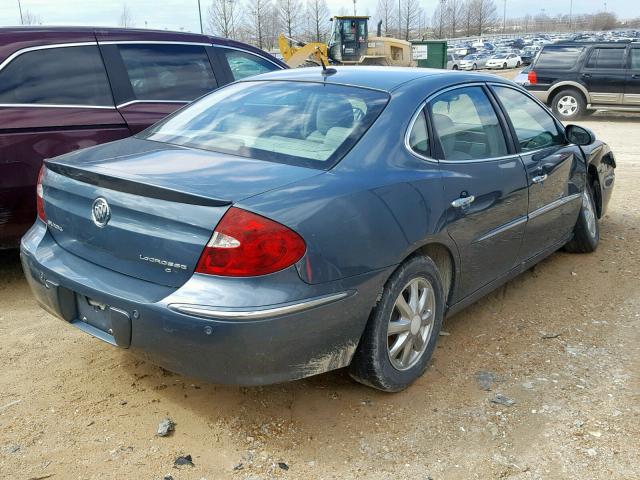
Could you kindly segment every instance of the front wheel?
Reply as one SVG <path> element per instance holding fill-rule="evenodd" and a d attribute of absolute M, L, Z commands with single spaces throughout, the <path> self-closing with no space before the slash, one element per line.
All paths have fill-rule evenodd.
<path fill-rule="evenodd" d="M 519 60 L 516 65 L 516 68 L 519 68 L 521 66 L 521 62 Z"/>
<path fill-rule="evenodd" d="M 567 251 L 575 253 L 590 253 L 595 251 L 599 243 L 599 225 L 593 190 L 591 186 L 587 184 L 582 195 L 582 204 L 578 219 L 574 228 L 574 238 L 564 247 Z M 599 186 L 596 181 L 595 186 Z"/>
<path fill-rule="evenodd" d="M 506 62 L 504 63 L 502 68 L 505 69 L 507 69 L 507 63 Z"/>
<path fill-rule="evenodd" d="M 477 65 L 474 63 L 472 67 L 472 70 L 477 70 Z"/>
<path fill-rule="evenodd" d="M 452 70 L 458 70 L 458 66 L 457 65 L 453 65 Z"/>
<path fill-rule="evenodd" d="M 387 392 L 397 392 L 406 388 L 422 375 L 433 353 L 443 319 L 445 302 L 441 278 L 436 266 L 430 258 L 422 256 L 414 256 L 403 263 L 387 282 L 383 290 L 381 299 L 373 310 L 350 366 L 350 375 L 359 382 Z"/>

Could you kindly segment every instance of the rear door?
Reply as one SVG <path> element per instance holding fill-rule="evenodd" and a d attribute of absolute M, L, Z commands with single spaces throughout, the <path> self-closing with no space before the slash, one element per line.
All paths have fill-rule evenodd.
<path fill-rule="evenodd" d="M 505 138 L 505 123 L 483 84 L 476 84 L 447 90 L 433 98 L 427 105 L 436 141 L 436 156 L 439 160 L 447 208 L 446 219 L 448 231 L 458 247 L 461 260 L 461 298 L 468 295 L 511 270 L 516 264 L 520 247 L 524 234 L 527 211 L 527 188 L 526 175 L 520 158 L 513 150 L 510 138 Z"/>
<path fill-rule="evenodd" d="M 626 52 L 627 50 L 625 46 L 600 46 L 592 49 L 588 56 L 580 75 L 582 80 L 586 86 L 590 96 L 590 103 L 595 104 L 621 104 L 623 96 L 626 77 Z"/>
<path fill-rule="evenodd" d="M 630 106 L 640 106 L 640 46 L 634 46 L 630 48 L 628 65 L 629 67 L 627 71 L 625 89 L 623 103 Z"/>
<path fill-rule="evenodd" d="M 512 136 L 517 139 L 517 146 L 526 169 L 529 198 L 528 219 L 521 255 L 522 260 L 526 260 L 556 245 L 570 234 L 575 224 L 580 206 L 581 191 L 584 180 L 584 163 L 580 159 L 581 154 L 578 147 L 567 144 L 563 130 L 549 113 L 547 109 L 519 89 L 511 86 L 494 84 L 492 88 L 507 115 L 512 131 Z"/>
<path fill-rule="evenodd" d="M 132 134 L 139 132 L 195 99 L 214 90 L 219 85 L 206 49 L 208 44 L 131 41 L 105 41 L 100 44 L 114 90 L 118 109 L 126 121 Z"/>
<path fill-rule="evenodd" d="M 129 132 L 123 119 L 116 109 L 97 44 L 95 40 L 67 44 L 33 47 L 20 51 L 0 68 L 0 246 L 14 246 L 20 237 L 35 220 L 35 188 L 38 172 L 43 159 L 128 136 Z"/>

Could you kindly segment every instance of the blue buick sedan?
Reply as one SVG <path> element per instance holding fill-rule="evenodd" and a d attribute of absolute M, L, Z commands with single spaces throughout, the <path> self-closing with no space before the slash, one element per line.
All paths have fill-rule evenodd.
<path fill-rule="evenodd" d="M 599 243 L 599 225 L 614 187 L 615 155 L 586 128 L 562 125 L 546 107 L 514 83 L 489 75 L 410 68 L 340 67 L 336 69 L 299 69 L 261 75 L 217 90 L 132 138 L 82 150 L 46 161 L 38 179 L 38 220 L 21 241 L 21 259 L 33 293 L 43 308 L 72 325 L 117 347 L 128 349 L 168 369 L 219 383 L 254 385 L 288 381 L 347 366 L 355 380 L 385 391 L 402 391 L 423 373 L 434 350 L 444 316 L 453 314 L 562 247 L 573 252 L 592 252 Z"/>

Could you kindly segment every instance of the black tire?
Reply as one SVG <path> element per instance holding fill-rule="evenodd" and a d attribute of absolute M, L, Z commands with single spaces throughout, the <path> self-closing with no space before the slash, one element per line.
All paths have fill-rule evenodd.
<path fill-rule="evenodd" d="M 458 66 L 457 65 L 453 65 L 452 68 L 452 70 L 458 70 Z"/>
<path fill-rule="evenodd" d="M 404 262 L 390 277 L 384 287 L 381 298 L 373 310 L 348 371 L 353 379 L 361 383 L 386 392 L 397 392 L 405 389 L 423 374 L 435 348 L 443 320 L 445 300 L 440 273 L 435 264 L 428 256 L 413 256 Z M 388 350 L 389 341 L 388 328 L 397 298 L 411 281 L 420 278 L 426 279 L 431 284 L 434 297 L 434 303 L 432 327 L 421 355 L 413 366 L 404 370 L 397 369 L 392 363 Z"/>
<path fill-rule="evenodd" d="M 516 68 L 519 68 L 521 66 L 521 62 L 519 60 L 516 65 Z"/>
<path fill-rule="evenodd" d="M 503 67 L 501 68 L 506 69 L 507 69 L 507 63 L 505 63 L 507 62 L 503 63 Z"/>
<path fill-rule="evenodd" d="M 583 199 L 583 203 L 574 229 L 574 235 L 571 241 L 565 245 L 565 250 L 574 253 L 590 253 L 595 251 L 599 243 L 599 226 L 594 191 L 591 185 L 587 184 L 583 193 L 588 197 Z M 589 218 L 588 208 L 585 208 L 585 201 L 590 202 L 591 213 L 596 227 L 592 231 L 589 227 Z M 596 181 L 594 187 L 599 188 L 598 184 Z"/>
<path fill-rule="evenodd" d="M 477 65 L 474 63 L 472 67 L 472 70 L 477 70 Z"/>
<path fill-rule="evenodd" d="M 586 108 L 586 103 L 581 93 L 574 89 L 564 89 L 554 95 L 551 106 L 554 113 L 559 119 L 569 121 L 574 120 L 584 115 Z M 565 99 L 569 99 L 572 98 L 575 103 L 576 107 L 575 111 L 569 115 L 565 110 L 564 114 L 561 110 L 559 103 Z"/>

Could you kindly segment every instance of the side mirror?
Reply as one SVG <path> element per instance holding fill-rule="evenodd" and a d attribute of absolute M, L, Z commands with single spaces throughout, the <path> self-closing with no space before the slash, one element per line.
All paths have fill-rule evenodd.
<path fill-rule="evenodd" d="M 591 144 L 595 142 L 596 138 L 595 134 L 590 130 L 586 128 L 575 125 L 568 125 L 565 130 L 566 136 L 569 142 L 581 146 L 586 146 Z"/>

